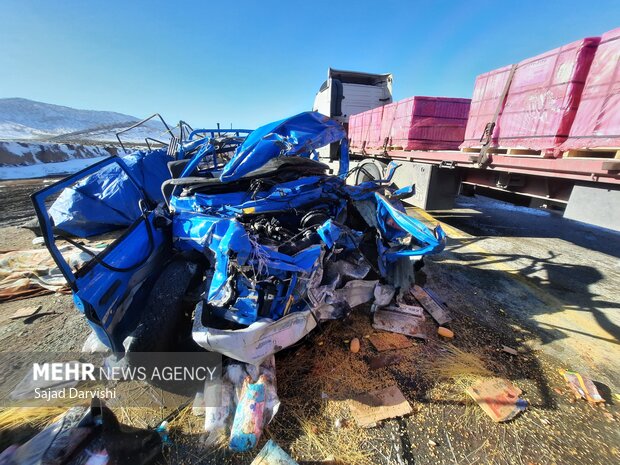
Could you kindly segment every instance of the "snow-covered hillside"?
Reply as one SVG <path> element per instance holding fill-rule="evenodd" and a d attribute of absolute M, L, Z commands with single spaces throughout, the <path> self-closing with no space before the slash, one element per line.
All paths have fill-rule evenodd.
<path fill-rule="evenodd" d="M 34 140 L 46 142 L 74 142 L 78 143 L 101 142 L 116 142 L 116 132 L 139 121 L 136 117 L 119 113 L 107 111 L 81 110 L 63 106 L 39 102 L 21 98 L 6 98 L 0 100 L 0 140 Z M 150 137 L 161 140 L 168 140 L 163 134 L 165 127 L 157 120 L 151 120 L 144 126 L 131 131 L 122 137 L 123 141 L 135 143 L 144 143 L 144 137 Z"/>
<path fill-rule="evenodd" d="M 95 162 L 112 155 L 119 155 L 123 152 L 115 147 L 90 146 L 67 144 L 39 143 L 12 142 L 0 141 L 0 179 L 21 179 L 41 177 L 73 173 Z"/>
<path fill-rule="evenodd" d="M 124 153 L 118 147 L 115 133 L 134 124 L 140 120 L 135 117 L 114 112 L 104 111 L 82 110 L 18 98 L 0 99 L 0 179 L 18 179 L 67 174 L 72 173 L 106 157 Z M 166 142 L 169 138 L 164 132 L 165 128 L 159 120 L 151 120 L 147 124 L 122 135 L 123 143 L 144 145 L 146 137 Z"/>

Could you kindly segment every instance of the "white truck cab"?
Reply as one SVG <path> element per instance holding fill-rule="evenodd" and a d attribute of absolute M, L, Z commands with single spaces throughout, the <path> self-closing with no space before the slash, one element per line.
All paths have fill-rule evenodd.
<path fill-rule="evenodd" d="M 313 110 L 335 119 L 346 126 L 351 115 L 375 108 L 392 102 L 392 74 L 375 74 L 359 72 L 338 70 L 329 67 L 327 80 L 321 86 L 314 100 Z"/>

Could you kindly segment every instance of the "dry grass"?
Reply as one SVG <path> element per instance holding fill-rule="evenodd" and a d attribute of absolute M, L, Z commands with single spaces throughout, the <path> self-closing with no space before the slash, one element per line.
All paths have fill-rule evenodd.
<path fill-rule="evenodd" d="M 466 351 L 450 344 L 442 347 L 435 357 L 427 357 L 420 359 L 419 366 L 426 376 L 441 381 L 451 381 L 459 385 L 466 385 L 467 388 L 473 381 L 478 380 L 483 377 L 491 377 L 495 375 L 488 367 L 489 362 L 484 360 L 486 354 L 479 349 L 475 351 Z"/>
<path fill-rule="evenodd" d="M 327 410 L 328 414 L 312 416 L 297 412 L 294 418 L 302 434 L 290 444 L 291 453 L 298 457 L 319 457 L 323 460 L 328 460 L 336 463 L 351 464 L 372 464 L 372 453 L 361 443 L 368 440 L 368 435 L 351 425 L 351 419 L 347 418 L 347 412 L 343 405 L 331 405 Z M 341 415 L 334 415 L 334 410 L 341 410 Z M 327 404 L 335 404 L 335 401 L 328 401 Z M 336 424 L 337 419 L 341 424 Z"/>
<path fill-rule="evenodd" d="M 53 422 L 56 418 L 66 412 L 66 408 L 62 407 L 12 407 L 0 411 L 0 430 L 5 431 L 22 427 L 26 424 L 34 428 L 42 428 Z"/>

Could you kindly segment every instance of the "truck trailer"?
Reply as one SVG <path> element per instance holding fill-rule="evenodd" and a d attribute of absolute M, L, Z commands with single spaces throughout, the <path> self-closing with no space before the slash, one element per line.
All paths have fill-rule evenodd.
<path fill-rule="evenodd" d="M 596 157 L 578 156 L 547 157 L 538 152 L 518 149 L 490 149 L 484 152 L 479 148 L 468 148 L 444 150 L 409 150 L 386 143 L 374 146 L 356 145 L 348 123 L 360 113 L 371 114 L 367 110 L 383 108 L 386 113 L 392 101 L 392 75 L 364 73 L 337 70 L 329 68 L 327 79 L 316 94 L 313 109 L 340 121 L 349 132 L 351 168 L 356 168 L 348 182 L 355 184 L 371 179 L 382 179 L 390 162 L 396 161 L 400 166 L 393 179 L 399 187 L 415 184 L 415 195 L 408 199 L 409 203 L 428 210 L 441 210 L 452 209 L 457 194 L 483 191 L 492 197 L 496 192 L 500 198 L 526 196 L 533 207 L 546 206 L 564 211 L 565 217 L 620 231 L 620 219 L 614 213 L 620 203 L 620 158 L 613 150 L 608 154 L 596 153 Z M 318 153 L 328 164 L 336 157 L 336 146 Z"/>

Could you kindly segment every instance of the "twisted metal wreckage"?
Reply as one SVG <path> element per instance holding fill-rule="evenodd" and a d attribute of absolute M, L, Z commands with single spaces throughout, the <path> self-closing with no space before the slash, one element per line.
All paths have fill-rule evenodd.
<path fill-rule="evenodd" d="M 169 349 L 178 337 L 178 327 L 183 317 L 181 303 L 194 298 L 195 309 L 191 337 L 199 346 L 254 365 L 309 333 L 322 320 L 340 318 L 357 305 L 375 300 L 375 307 L 388 305 L 398 289 L 407 290 L 415 265 L 425 255 L 442 251 L 446 236 L 439 225 L 433 231 L 405 213 L 400 199 L 414 192 L 412 188 L 396 190 L 389 182 L 397 165 L 390 165 L 387 179 L 366 181 L 358 185 L 348 185 L 349 166 L 346 134 L 341 124 L 311 111 L 263 126 L 244 137 L 244 131 L 195 130 L 166 148 L 135 152 L 124 157 L 111 157 L 32 195 L 46 243 L 72 289 L 77 308 L 83 312 L 100 340 L 116 352 Z M 120 228 L 128 229 L 98 255 L 75 238 L 88 238 Z M 318 160 L 316 148 L 340 142 L 340 167 L 337 175 L 328 174 L 329 168 Z M 64 259 L 55 242 L 66 239 L 87 254 L 88 260 L 76 269 Z M 45 199 L 61 193 L 48 210 Z"/>
<path fill-rule="evenodd" d="M 221 407 L 205 408 L 205 430 L 212 439 L 230 427 L 230 449 L 241 451 L 255 447 L 262 428 L 278 411 L 273 354 L 303 338 L 322 321 L 342 317 L 361 303 L 373 302 L 373 309 L 401 304 L 396 292 L 408 290 L 424 255 L 441 252 L 447 238 L 439 225 L 433 231 L 405 213 L 401 199 L 414 193 L 413 185 L 399 190 L 390 182 L 397 164 L 390 165 L 386 179 L 366 181 L 354 186 L 345 183 L 350 174 L 346 133 L 340 124 L 318 113 L 306 112 L 250 131 L 193 130 L 180 122 L 180 136 L 161 149 L 134 152 L 123 157 L 110 157 L 32 195 L 45 243 L 72 290 L 75 305 L 84 314 L 98 340 L 130 364 L 134 353 L 207 350 L 230 357 L 224 368 L 221 387 L 205 385 L 204 397 L 221 394 Z M 329 166 L 319 161 L 316 149 L 339 142 L 339 174 L 331 175 Z M 103 250 L 93 246 L 111 235 L 117 235 Z M 63 253 L 68 247 L 78 251 L 81 260 Z M 261 398 L 265 409 L 246 405 Z"/>
<path fill-rule="evenodd" d="M 180 138 L 175 138 L 165 147 L 107 159 L 32 195 L 45 242 L 72 289 L 77 308 L 84 314 L 100 341 L 115 352 L 125 353 L 131 361 L 131 352 L 166 351 L 183 345 L 220 353 L 245 364 L 247 373 L 261 365 L 274 376 L 272 354 L 302 339 L 322 321 L 343 317 L 354 307 L 370 301 L 375 309 L 392 304 L 398 291 L 407 291 L 424 255 L 441 252 L 447 238 L 439 225 L 433 231 L 405 213 L 401 199 L 414 193 L 413 186 L 397 190 L 390 181 L 397 165 L 390 165 L 386 179 L 365 181 L 357 185 L 345 184 L 350 172 L 346 134 L 341 124 L 318 113 L 308 112 L 263 126 L 255 131 L 189 130 L 182 122 Z M 329 174 L 330 168 L 319 161 L 316 149 L 339 142 L 339 174 Z M 94 239 L 121 228 L 126 230 L 101 252 L 77 238 Z M 57 245 L 63 240 L 80 249 L 83 263 L 67 260 Z M 234 369 L 224 370 L 224 379 L 234 384 Z M 213 422 L 219 424 L 222 416 L 215 412 Z"/>

